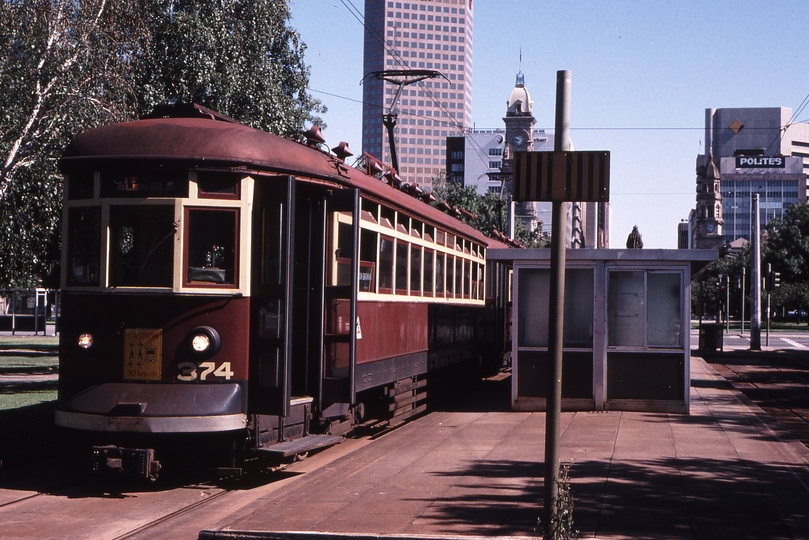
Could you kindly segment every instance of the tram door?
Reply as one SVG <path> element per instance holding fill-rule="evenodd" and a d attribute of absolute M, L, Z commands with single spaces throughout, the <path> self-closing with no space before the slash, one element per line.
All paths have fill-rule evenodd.
<path fill-rule="evenodd" d="M 340 328 L 340 322 L 333 316 L 335 305 L 340 311 L 340 321 L 356 320 L 357 285 L 349 276 L 357 276 L 358 215 L 359 199 L 358 190 L 338 190 L 302 183 L 296 185 L 293 177 L 256 182 L 253 236 L 252 323 L 256 329 L 251 346 L 249 403 L 251 413 L 288 416 L 293 398 L 312 398 L 315 409 L 321 411 L 333 403 L 353 403 L 353 386 L 356 334 Z"/>
<path fill-rule="evenodd" d="M 319 360 L 323 372 L 322 383 L 322 398 L 325 405 L 355 403 L 355 387 L 356 343 L 361 337 L 361 325 L 357 311 L 359 257 L 360 201 L 358 190 L 345 190 L 334 194 L 327 201 L 326 227 L 327 249 L 323 320 L 325 327 L 323 352 Z"/>
<path fill-rule="evenodd" d="M 288 415 L 291 395 L 292 297 L 291 279 L 294 264 L 295 214 L 295 183 L 293 176 L 257 181 L 253 219 L 252 255 L 251 324 L 252 328 L 249 393 L 249 408 L 253 413 L 283 416 Z"/>

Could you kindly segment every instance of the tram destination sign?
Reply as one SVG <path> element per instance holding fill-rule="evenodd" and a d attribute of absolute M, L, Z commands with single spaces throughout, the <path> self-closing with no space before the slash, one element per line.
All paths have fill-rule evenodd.
<path fill-rule="evenodd" d="M 552 152 L 515 152 L 512 193 L 515 201 L 545 201 L 562 202 L 567 201 L 590 202 L 609 202 L 610 151 L 554 151 Z"/>
<path fill-rule="evenodd" d="M 101 195 L 105 197 L 126 198 L 159 197 L 188 197 L 188 183 L 187 174 L 165 174 L 159 175 L 101 173 Z"/>

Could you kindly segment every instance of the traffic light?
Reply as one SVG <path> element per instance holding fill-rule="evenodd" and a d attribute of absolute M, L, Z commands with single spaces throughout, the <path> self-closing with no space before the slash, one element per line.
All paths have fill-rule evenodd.
<path fill-rule="evenodd" d="M 772 289 L 775 289 L 780 287 L 780 272 L 772 272 L 771 277 L 771 285 Z"/>

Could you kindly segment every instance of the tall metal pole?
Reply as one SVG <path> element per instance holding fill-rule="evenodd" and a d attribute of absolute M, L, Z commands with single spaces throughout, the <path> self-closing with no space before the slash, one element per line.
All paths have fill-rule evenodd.
<path fill-rule="evenodd" d="M 746 274 L 746 270 L 743 266 L 741 269 L 741 335 L 745 334 L 744 333 L 745 307 L 745 302 Z"/>
<path fill-rule="evenodd" d="M 725 278 L 726 297 L 725 308 L 725 312 L 726 334 L 730 332 L 729 314 L 730 298 L 730 275 L 726 275 Z"/>
<path fill-rule="evenodd" d="M 761 351 L 761 282 L 760 259 L 760 228 L 759 205 L 759 194 L 756 193 L 753 198 L 752 205 L 753 205 L 751 219 L 753 227 L 752 236 L 751 271 L 750 283 L 751 287 L 750 340 L 750 350 L 757 351 Z"/>
<path fill-rule="evenodd" d="M 562 369 L 564 325 L 564 291 L 565 287 L 566 245 L 565 230 L 568 206 L 567 202 L 553 201 L 552 206 L 552 223 L 550 291 L 549 300 L 549 385 L 546 406 L 546 419 L 543 520 L 545 538 L 553 538 L 552 520 L 558 497 L 561 409 Z M 569 128 L 571 72 L 565 70 L 557 71 L 555 135 L 555 151 L 569 151 Z"/>

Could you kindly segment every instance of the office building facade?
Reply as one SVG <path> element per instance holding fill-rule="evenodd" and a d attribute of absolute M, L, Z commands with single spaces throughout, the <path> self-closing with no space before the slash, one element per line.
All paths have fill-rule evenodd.
<path fill-rule="evenodd" d="M 473 4 L 472 0 L 413 0 L 409 1 L 365 0 L 363 120 L 362 148 L 364 152 L 388 164 L 392 163 L 387 131 L 382 121 L 383 114 L 397 113 L 394 138 L 399 167 L 398 173 L 404 182 L 430 186 L 434 179 L 444 175 L 446 167 L 446 137 L 462 136 L 466 128 L 471 125 L 472 39 Z M 441 75 L 402 86 L 368 75 L 388 70 L 409 70 L 437 70 Z M 401 90 L 398 101 L 394 103 L 397 91 Z"/>
<path fill-rule="evenodd" d="M 689 219 L 691 248 L 717 248 L 741 238 L 750 240 L 754 222 L 751 214 L 751 201 L 755 194 L 759 194 L 760 206 L 759 225 L 762 230 L 773 218 L 781 218 L 790 205 L 805 202 L 808 188 L 807 177 L 809 170 L 809 125 L 793 122 L 791 108 L 742 108 L 712 109 L 705 112 L 705 153 L 697 156 L 697 204 Z"/>

